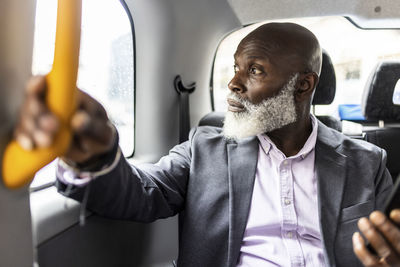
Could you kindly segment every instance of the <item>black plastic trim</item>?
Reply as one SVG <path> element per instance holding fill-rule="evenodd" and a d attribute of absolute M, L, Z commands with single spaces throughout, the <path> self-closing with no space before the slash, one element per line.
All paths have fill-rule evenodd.
<path fill-rule="evenodd" d="M 215 110 L 214 92 L 213 88 L 214 82 L 214 69 L 216 56 L 219 46 L 221 42 L 220 41 L 215 52 L 214 53 L 211 69 L 211 73 L 209 85 L 209 89 L 211 104 L 211 109 L 213 113 Z"/>
<path fill-rule="evenodd" d="M 133 59 L 133 105 L 134 115 L 133 113 L 134 119 L 133 123 L 134 131 L 133 141 L 134 147 L 132 153 L 129 155 L 125 157 L 127 158 L 131 158 L 133 157 L 135 153 L 136 143 L 136 45 L 135 28 L 133 18 L 130 10 L 128 6 L 125 1 L 126 0 L 119 0 L 122 5 L 128 16 L 131 25 L 132 39 Z"/>

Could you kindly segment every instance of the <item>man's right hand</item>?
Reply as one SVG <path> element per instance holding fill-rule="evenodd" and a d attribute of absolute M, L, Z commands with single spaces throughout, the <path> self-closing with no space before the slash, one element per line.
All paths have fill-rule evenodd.
<path fill-rule="evenodd" d="M 84 163 L 97 156 L 106 153 L 112 149 L 117 135 L 115 128 L 110 122 L 106 112 L 100 103 L 82 91 L 78 90 L 77 99 L 77 109 L 70 122 L 73 134 L 73 139 L 67 153 L 62 157 L 66 162 L 74 165 Z M 60 121 L 49 109 L 46 104 L 45 98 L 47 89 L 45 76 L 37 76 L 30 79 L 26 87 L 26 98 L 21 109 L 19 120 L 14 132 L 14 136 L 16 140 L 24 149 L 31 150 L 35 148 L 44 148 L 49 146 L 53 143 L 54 138 L 60 127 Z"/>

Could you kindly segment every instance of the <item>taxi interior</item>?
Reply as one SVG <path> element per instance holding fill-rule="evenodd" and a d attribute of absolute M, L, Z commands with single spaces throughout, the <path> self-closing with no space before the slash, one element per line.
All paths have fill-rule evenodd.
<path fill-rule="evenodd" d="M 314 0 L 202 0 L 139 1 L 129 0 L 83 0 L 81 56 L 78 86 L 95 96 L 108 110 L 120 133 L 122 151 L 131 163 L 155 162 L 175 145 L 185 139 L 189 128 L 198 125 L 222 125 L 225 107 L 224 96 L 232 69 L 234 49 L 240 39 L 248 32 L 266 21 L 293 21 L 308 27 L 316 34 L 325 50 L 322 75 L 313 102 L 313 111 L 322 122 L 354 138 L 364 139 L 386 149 L 388 154 L 388 167 L 394 179 L 399 174 L 400 128 L 400 93 L 400 6 L 397 1 L 355 0 L 322 1 Z M 18 190 L 9 190 L 0 183 L 0 266 L 172 266 L 172 261 L 177 257 L 178 237 L 178 216 L 147 224 L 107 219 L 83 210 L 79 204 L 58 194 L 54 186 L 54 163 L 38 174 L 31 185 Z M 32 74 L 43 74 L 49 71 L 54 43 L 52 36 L 55 13 L 54 1 L 42 0 L 3 0 L 0 4 L 0 89 L 0 153 L 10 139 L 12 128 L 18 117 L 18 107 L 22 102 L 24 84 Z M 113 35 L 112 41 L 102 41 L 105 34 Z M 94 47 L 104 47 L 104 53 Z"/>

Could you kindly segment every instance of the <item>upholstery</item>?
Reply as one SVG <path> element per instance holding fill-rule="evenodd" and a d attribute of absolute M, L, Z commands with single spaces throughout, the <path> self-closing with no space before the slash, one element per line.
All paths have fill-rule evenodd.
<path fill-rule="evenodd" d="M 362 110 L 363 108 L 364 116 L 369 120 L 382 120 L 386 122 L 395 122 L 400 123 L 400 107 L 393 104 L 392 99 L 395 86 L 400 77 L 400 62 L 390 61 L 380 62 L 375 68 L 371 74 L 366 85 L 363 97 Z M 377 129 L 366 131 L 366 140 L 386 150 L 388 156 L 387 159 L 387 167 L 394 180 L 400 172 L 400 166 L 398 163 L 400 156 L 400 127 L 385 127 Z"/>
<path fill-rule="evenodd" d="M 400 173 L 400 164 L 398 164 L 400 156 L 400 128 L 382 128 L 375 130 L 366 132 L 366 139 L 367 141 L 376 145 L 386 150 L 387 154 L 387 167 L 392 176 L 393 179 L 396 179 L 398 174 Z"/>
<path fill-rule="evenodd" d="M 362 111 L 367 120 L 383 120 L 386 122 L 400 121 L 400 106 L 395 106 L 392 101 L 393 94 L 395 86 L 400 77 L 400 61 L 387 61 L 378 63 L 374 70 L 372 72 L 368 80 L 364 91 L 362 103 Z"/>
<path fill-rule="evenodd" d="M 336 91 L 336 77 L 334 67 L 330 57 L 327 52 L 323 49 L 322 58 L 322 63 L 321 72 L 318 84 L 315 90 L 314 96 L 313 98 L 312 105 L 328 105 L 332 103 L 334 99 Z M 332 116 L 322 116 L 318 115 L 317 118 L 323 123 L 329 127 L 342 132 L 342 126 L 341 121 L 336 118 Z"/>
<path fill-rule="evenodd" d="M 314 105 L 327 105 L 332 103 L 334 99 L 336 91 L 336 77 L 334 67 L 330 57 L 324 49 L 322 55 L 323 56 L 321 72 L 319 82 L 315 91 L 312 103 Z"/>

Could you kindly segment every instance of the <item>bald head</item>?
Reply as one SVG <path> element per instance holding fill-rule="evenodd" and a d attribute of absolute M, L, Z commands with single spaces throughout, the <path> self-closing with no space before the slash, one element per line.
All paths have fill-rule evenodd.
<path fill-rule="evenodd" d="M 291 23 L 268 23 L 259 27 L 246 36 L 240 43 L 238 47 L 238 51 L 245 51 L 251 49 L 257 49 L 261 50 L 271 57 L 272 60 L 279 61 L 283 66 L 289 64 L 293 69 L 294 72 L 315 72 L 318 76 L 320 73 L 322 60 L 321 49 L 318 40 L 312 32 L 305 28 L 297 24 Z"/>

